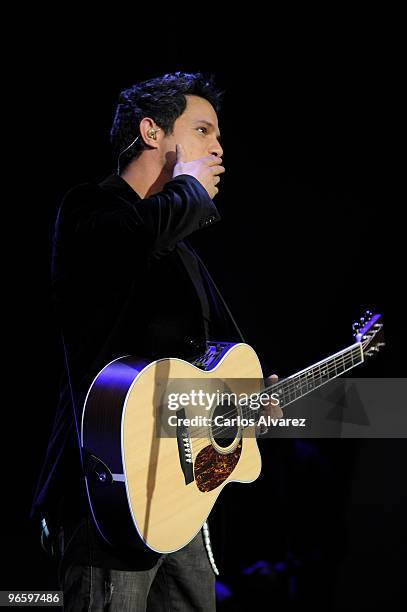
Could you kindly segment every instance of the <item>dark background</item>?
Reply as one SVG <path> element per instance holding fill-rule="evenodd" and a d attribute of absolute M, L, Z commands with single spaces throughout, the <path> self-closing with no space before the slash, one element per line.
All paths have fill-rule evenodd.
<path fill-rule="evenodd" d="M 154 11 L 136 15 L 104 13 L 88 20 L 61 7 L 59 14 L 35 15 L 26 14 L 16 30 L 9 57 L 21 57 L 11 70 L 14 81 L 6 96 L 5 128 L 12 127 L 12 173 L 5 178 L 6 209 L 12 219 L 5 226 L 5 266 L 5 334 L 12 337 L 6 386 L 14 391 L 5 404 L 4 469 L 6 475 L 2 546 L 5 562 L 1 588 L 21 589 L 56 588 L 55 572 L 39 545 L 39 530 L 28 522 L 29 507 L 51 427 L 61 358 L 50 302 L 50 256 L 52 225 L 63 192 L 79 182 L 102 179 L 113 170 L 108 135 L 119 91 L 135 82 L 174 70 L 212 72 L 226 93 L 220 119 L 226 169 L 216 201 L 223 222 L 194 236 L 196 245 L 222 291 L 247 340 L 282 378 L 352 343 L 351 324 L 367 307 L 384 315 L 387 347 L 373 362 L 359 369 L 358 376 L 402 377 L 401 347 L 404 233 L 404 201 L 395 187 L 401 172 L 401 72 L 397 20 L 347 13 L 264 14 L 246 9 L 222 18 L 208 5 L 196 14 L 179 7 L 170 16 Z M 254 485 L 232 485 L 223 494 L 228 509 L 221 580 L 232 593 L 219 604 L 220 610 L 315 609 L 375 609 L 397 600 L 404 590 L 402 567 L 405 560 L 405 440 L 270 440 L 262 442 L 263 474 Z"/>

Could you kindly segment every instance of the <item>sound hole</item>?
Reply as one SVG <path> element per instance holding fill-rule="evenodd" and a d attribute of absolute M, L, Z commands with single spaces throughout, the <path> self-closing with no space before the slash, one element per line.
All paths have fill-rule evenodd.
<path fill-rule="evenodd" d="M 239 429 L 238 424 L 238 412 L 232 400 L 224 399 L 222 403 L 217 405 L 212 416 L 211 430 L 213 438 L 218 445 L 223 448 L 229 446 L 236 437 Z"/>

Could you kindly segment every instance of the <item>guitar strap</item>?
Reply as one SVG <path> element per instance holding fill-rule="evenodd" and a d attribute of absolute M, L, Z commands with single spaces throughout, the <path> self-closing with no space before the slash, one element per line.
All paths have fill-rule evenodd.
<path fill-rule="evenodd" d="M 63 332 L 61 328 L 61 336 L 63 348 L 66 371 L 73 415 L 80 461 L 81 473 L 81 478 L 83 478 L 83 482 L 84 490 L 86 490 L 86 470 L 83 452 L 82 451 L 81 439 L 76 409 L 76 405 L 68 359 L 67 349 Z M 89 566 L 92 567 L 92 555 L 91 548 L 88 544 L 87 548 L 89 556 Z M 89 524 L 88 520 L 86 520 L 86 524 L 88 543 L 90 541 Z"/>
<path fill-rule="evenodd" d="M 204 279 L 209 290 L 212 288 L 214 289 L 217 295 L 220 300 L 220 303 L 224 311 L 225 320 L 230 321 L 232 324 L 238 337 L 239 337 L 241 342 L 246 343 L 245 339 L 225 300 L 216 284 L 202 260 L 195 250 L 194 250 L 189 242 L 185 240 L 184 242 L 188 243 L 188 248 L 191 250 L 198 261 L 202 271 Z M 230 341 L 230 338 L 226 338 L 224 339 Z"/>

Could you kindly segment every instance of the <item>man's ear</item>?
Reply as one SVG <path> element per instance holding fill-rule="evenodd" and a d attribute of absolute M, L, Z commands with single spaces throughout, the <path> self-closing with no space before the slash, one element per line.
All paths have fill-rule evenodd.
<path fill-rule="evenodd" d="M 140 122 L 139 128 L 141 137 L 144 143 L 149 147 L 154 148 L 158 148 L 157 142 L 159 138 L 157 134 L 162 130 L 157 125 L 154 120 L 148 117 L 144 117 Z"/>

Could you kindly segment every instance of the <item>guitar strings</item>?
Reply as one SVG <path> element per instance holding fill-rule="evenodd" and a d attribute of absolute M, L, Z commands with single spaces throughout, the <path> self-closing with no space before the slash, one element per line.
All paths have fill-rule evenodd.
<path fill-rule="evenodd" d="M 298 382 L 288 379 L 278 382 L 254 394 L 262 393 L 266 393 L 280 387 L 283 389 L 283 394 L 290 396 L 298 390 L 302 392 L 303 386 L 316 382 L 318 386 L 313 386 L 299 397 L 302 397 L 330 380 L 329 375 L 335 371 L 335 377 L 340 376 L 344 372 L 337 373 L 337 363 L 331 365 L 319 366 L 328 374 L 328 380 L 323 380 L 326 374 L 324 374 L 316 378 L 312 377 L 304 378 L 303 382 Z M 190 438 L 197 438 L 200 433 L 207 433 L 210 428 L 213 434 L 218 435 L 223 431 L 228 431 L 229 427 L 216 426 L 211 428 L 208 426 L 204 427 L 191 428 Z M 342 356 L 342 364 L 348 370 L 359 365 L 360 361 L 354 364 L 354 353 L 360 355 L 360 351 L 359 347 L 354 347 L 348 354 L 346 359 L 344 359 L 345 353 Z M 230 416 L 236 415 L 236 408 L 222 415 L 224 419 Z M 195 451 L 201 442 L 191 442 Z M 207 445 L 207 439 L 202 438 L 202 449 Z M 293 400 L 289 399 L 285 406 L 299 398 L 295 396 Z M 284 385 L 290 380 L 288 387 L 284 390 Z M 248 404 L 241 405 L 242 411 Z M 294 374 L 293 379 L 296 379 Z"/>
<path fill-rule="evenodd" d="M 322 380 L 326 375 L 319 377 L 320 381 L 313 378 L 307 378 L 301 383 L 291 381 L 289 387 L 283 391 L 285 391 L 284 395 L 289 396 L 299 390 L 302 392 L 304 386 L 307 385 L 307 391 L 299 397 L 302 397 L 316 388 L 323 386 L 324 382 L 327 382 L 333 378 L 323 381 Z M 191 437 L 196 438 L 201 433 L 205 434 L 209 430 L 209 426 L 204 427 L 198 427 L 191 430 Z M 354 362 L 353 355 L 350 355 L 348 359 L 341 364 L 348 370 L 359 364 Z M 227 431 L 230 427 L 215 426 L 211 428 L 212 433 L 216 435 L 219 434 L 223 431 Z M 346 370 L 338 374 L 336 365 L 329 367 L 324 367 L 324 371 L 328 372 L 328 376 L 335 370 L 336 378 Z M 278 383 L 261 391 L 260 393 L 266 393 L 270 390 L 275 390 L 277 386 L 284 387 L 285 380 Z M 231 417 L 236 414 L 237 409 L 235 408 L 224 414 L 223 418 Z M 289 399 L 290 400 L 283 405 L 287 405 L 298 398 L 296 395 L 293 400 Z M 244 416 L 244 409 L 249 405 L 244 403 L 241 407 Z M 308 388 L 310 383 L 316 383 L 316 386 Z M 258 395 L 257 391 L 254 395 Z"/>
<path fill-rule="evenodd" d="M 323 366 L 323 370 L 326 374 L 321 373 L 317 378 L 311 377 L 304 378 L 302 382 L 295 381 L 296 375 L 293 376 L 293 378 L 285 379 L 263 389 L 259 392 L 254 392 L 253 395 L 257 395 L 263 393 L 267 393 L 270 391 L 274 391 L 278 388 L 281 387 L 285 395 L 290 395 L 298 389 L 298 385 L 302 388 L 306 383 L 308 385 L 312 382 L 320 382 L 328 373 L 328 377 L 335 369 L 336 376 L 338 376 L 344 372 L 337 373 L 337 368 L 335 364 Z M 345 361 L 343 358 L 341 365 L 348 369 L 351 362 L 352 362 L 352 367 L 355 366 L 362 362 L 354 363 L 353 354 L 356 349 L 353 349 Z M 224 417 L 235 414 L 236 408 L 222 416 Z M 246 407 L 248 404 L 241 404 L 242 408 Z M 313 390 L 313 387 L 307 391 L 307 393 Z M 361 352 L 357 349 L 358 354 Z M 326 383 L 333 378 L 327 380 Z M 295 397 L 293 401 L 298 398 Z M 287 387 L 287 383 L 289 382 Z"/>

